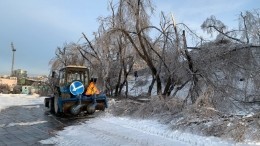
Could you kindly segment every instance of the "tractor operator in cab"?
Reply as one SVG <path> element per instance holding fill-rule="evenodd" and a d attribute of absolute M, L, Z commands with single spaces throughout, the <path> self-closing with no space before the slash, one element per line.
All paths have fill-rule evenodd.
<path fill-rule="evenodd" d="M 91 96 L 95 94 L 100 94 L 99 90 L 98 89 L 95 84 L 97 79 L 95 78 L 91 78 L 90 82 L 85 93 L 87 96 Z"/>

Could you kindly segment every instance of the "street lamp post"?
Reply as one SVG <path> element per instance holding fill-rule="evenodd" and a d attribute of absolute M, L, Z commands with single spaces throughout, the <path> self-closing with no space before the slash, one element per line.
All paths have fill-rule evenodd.
<path fill-rule="evenodd" d="M 11 42 L 11 47 L 13 52 L 12 61 L 11 75 L 12 76 L 13 76 L 13 72 L 14 64 L 14 56 L 16 49 L 14 47 L 13 42 Z"/>

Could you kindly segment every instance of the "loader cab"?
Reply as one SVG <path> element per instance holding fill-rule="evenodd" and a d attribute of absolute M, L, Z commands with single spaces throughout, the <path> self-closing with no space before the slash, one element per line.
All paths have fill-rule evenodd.
<path fill-rule="evenodd" d="M 67 66 L 63 68 L 59 71 L 59 86 L 62 87 L 70 85 L 71 83 L 75 81 L 79 81 L 82 82 L 83 85 L 86 85 L 88 83 L 89 79 L 89 71 L 87 67 L 81 66 Z"/>

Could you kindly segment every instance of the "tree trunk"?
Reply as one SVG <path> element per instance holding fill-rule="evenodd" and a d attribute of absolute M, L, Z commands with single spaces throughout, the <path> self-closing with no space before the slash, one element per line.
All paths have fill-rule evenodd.
<path fill-rule="evenodd" d="M 163 95 L 165 95 L 169 96 L 172 90 L 171 88 L 173 88 L 172 85 L 173 87 L 172 79 L 170 75 L 167 80 L 166 86 L 165 86 L 164 90 Z"/>
<path fill-rule="evenodd" d="M 159 75 L 157 73 L 156 77 L 157 85 L 157 95 L 161 95 L 162 93 L 162 85 L 161 80 Z"/>
<path fill-rule="evenodd" d="M 115 92 L 115 96 L 116 96 L 120 95 L 117 93 L 119 93 L 120 85 L 121 81 L 122 71 L 123 70 L 121 66 L 120 70 L 117 83 L 116 86 Z"/>
<path fill-rule="evenodd" d="M 191 99 L 192 103 L 195 103 L 197 98 L 199 96 L 198 89 L 199 91 L 198 84 L 198 79 L 196 75 L 196 72 L 198 72 L 194 70 L 194 66 L 190 55 L 187 49 L 187 45 L 186 40 L 185 32 L 183 29 L 183 38 L 184 46 L 185 56 L 188 62 L 189 69 L 192 75 L 192 80 L 193 84 L 190 91 L 191 91 Z"/>
<path fill-rule="evenodd" d="M 127 79 L 125 83 L 126 84 L 126 88 L 125 95 L 127 99 L 128 97 L 128 83 Z"/>
<path fill-rule="evenodd" d="M 124 80 L 122 84 L 120 86 L 119 93 L 120 95 L 124 86 L 124 84 L 125 86 L 127 82 L 128 84 L 127 80 L 127 76 L 124 76 Z M 128 86 L 127 89 L 125 90 L 128 90 Z"/>
<path fill-rule="evenodd" d="M 144 59 L 151 70 L 153 74 L 156 78 L 157 86 L 157 95 L 161 95 L 162 93 L 162 89 L 161 80 L 157 70 L 154 65 L 152 61 L 151 57 L 148 53 L 145 46 L 143 38 L 144 37 L 146 36 L 142 36 L 143 33 L 140 28 L 140 21 L 141 19 L 140 14 L 141 0 L 138 0 L 138 4 L 136 14 L 136 31 L 138 32 L 137 34 L 141 49 L 143 53 L 144 54 L 140 56 Z"/>
<path fill-rule="evenodd" d="M 133 62 L 131 63 L 128 71 L 127 72 L 127 68 L 124 61 L 123 62 L 124 70 L 123 68 L 124 74 L 124 80 L 120 87 L 119 92 L 120 95 L 122 90 L 122 89 L 125 84 L 126 84 L 126 96 L 127 98 L 128 90 L 128 82 L 127 78 L 132 69 L 133 65 Z"/>
<path fill-rule="evenodd" d="M 176 96 L 177 92 L 181 90 L 190 80 L 187 80 L 186 82 L 179 87 L 178 86 L 175 92 L 174 92 L 172 96 L 174 96 L 172 97 Z"/>
<path fill-rule="evenodd" d="M 148 95 L 151 96 L 152 91 L 154 84 L 156 80 L 154 76 L 153 77 L 153 78 L 148 90 Z"/>

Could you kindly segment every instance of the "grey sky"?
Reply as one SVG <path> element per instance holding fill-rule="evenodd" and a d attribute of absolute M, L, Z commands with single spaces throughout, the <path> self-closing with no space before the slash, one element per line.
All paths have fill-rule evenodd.
<path fill-rule="evenodd" d="M 48 75 L 50 67 L 48 64 L 51 58 L 55 55 L 54 53 L 57 46 L 62 46 L 64 42 L 77 42 L 83 32 L 87 34 L 92 39 L 92 33 L 97 30 L 98 24 L 97 18 L 100 16 L 106 16 L 110 14 L 107 8 L 108 0 L 76 0 L 72 1 L 66 0 L 0 0 L 0 74 L 10 74 L 12 57 L 11 46 L 12 41 L 17 50 L 15 56 L 15 69 L 22 69 L 27 70 L 29 74 L 34 75 L 44 74 Z M 153 25 L 157 25 L 159 22 L 158 16 L 160 11 L 164 11 L 167 14 L 173 13 L 178 22 L 182 22 L 186 24 L 201 35 L 205 36 L 200 29 L 200 26 L 207 17 L 214 15 L 231 28 L 238 26 L 237 17 L 241 11 L 250 10 L 260 8 L 260 0 L 154 0 L 154 4 L 156 8 L 155 16 L 152 20 Z"/>

